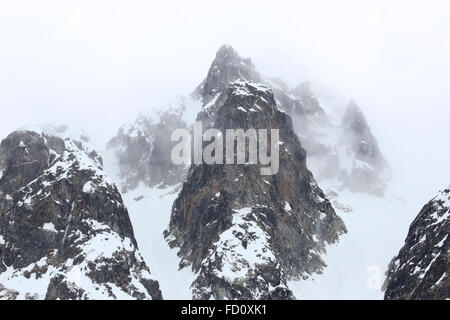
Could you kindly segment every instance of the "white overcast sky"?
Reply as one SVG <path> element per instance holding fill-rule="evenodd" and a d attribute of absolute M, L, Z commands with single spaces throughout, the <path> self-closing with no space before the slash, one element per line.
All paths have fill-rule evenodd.
<path fill-rule="evenodd" d="M 397 176 L 428 187 L 432 192 L 450 182 L 450 159 L 448 126 L 450 118 L 450 1 L 361 0 L 317 1 L 213 1 L 22 1 L 0 1 L 0 137 L 20 126 L 48 122 L 62 122 L 85 129 L 105 138 L 113 134 L 119 125 L 135 118 L 138 111 L 162 105 L 176 95 L 190 92 L 204 77 L 218 47 L 225 43 L 233 46 L 241 55 L 250 57 L 264 75 L 282 77 L 293 85 L 306 78 L 327 84 L 345 96 L 355 98 L 362 108 L 386 156 L 396 170 Z"/>

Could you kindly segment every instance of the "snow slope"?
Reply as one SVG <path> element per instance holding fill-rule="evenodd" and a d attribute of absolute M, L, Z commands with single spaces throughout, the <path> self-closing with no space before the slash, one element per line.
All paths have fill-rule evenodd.
<path fill-rule="evenodd" d="M 346 225 L 348 233 L 342 236 L 338 243 L 327 247 L 327 252 L 322 257 L 328 265 L 324 270 L 323 274 L 317 274 L 306 280 L 287 283 L 297 299 L 383 299 L 383 294 L 381 287 L 385 279 L 385 272 L 390 261 L 402 246 L 410 224 L 420 206 L 416 201 L 407 202 L 395 195 L 393 190 L 389 189 L 384 197 L 379 197 L 347 191 L 342 192 L 335 200 L 339 203 L 352 208 L 352 212 L 347 212 L 334 204 L 335 209 Z"/>
<path fill-rule="evenodd" d="M 179 271 L 178 266 L 180 259 L 176 256 L 177 249 L 170 249 L 163 236 L 163 231 L 168 227 L 172 205 L 178 193 L 178 186 L 162 189 L 145 187 L 141 184 L 139 187 L 122 195 L 124 203 L 128 210 L 133 227 L 136 240 L 138 244 L 139 250 L 145 261 L 152 263 L 152 276 L 158 280 L 162 294 L 164 299 L 192 299 L 192 293 L 189 286 L 194 281 L 195 277 L 188 267 Z"/>

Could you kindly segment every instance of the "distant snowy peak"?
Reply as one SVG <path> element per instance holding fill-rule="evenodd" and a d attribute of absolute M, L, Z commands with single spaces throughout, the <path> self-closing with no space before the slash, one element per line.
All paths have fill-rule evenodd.
<path fill-rule="evenodd" d="M 268 128 L 279 129 L 279 140 L 276 146 L 279 151 L 279 171 L 273 175 L 261 175 L 261 164 L 205 164 L 191 165 L 187 178 L 173 206 L 169 229 L 165 231 L 165 236 L 171 247 L 179 247 L 180 267 L 191 266 L 198 274 L 192 286 L 194 299 L 292 299 L 293 295 L 287 285 L 288 279 L 297 279 L 322 270 L 326 266 L 320 256 L 325 252 L 325 243 L 334 243 L 346 230 L 342 221 L 336 214 L 306 166 L 306 154 L 293 130 L 291 117 L 276 106 L 274 94 L 269 86 L 244 79 L 239 79 L 232 82 L 199 113 L 197 121 L 202 121 L 204 131 L 213 128 L 225 132 L 226 128 L 255 129 Z"/>
<path fill-rule="evenodd" d="M 0 299 L 161 299 L 158 282 L 151 279 L 150 272 L 139 252 L 128 215 L 119 192 L 102 170 L 102 160 L 96 152 L 84 146 L 82 142 L 68 138 L 64 139 L 32 131 L 18 131 L 11 134 L 2 141 L 0 148 Z"/>
<path fill-rule="evenodd" d="M 384 285 L 385 293 L 385 299 L 450 299 L 450 242 L 448 238 L 450 231 L 450 185 L 426 204 L 422 209 L 411 225 L 404 245 L 397 256 L 393 259 L 388 267 L 387 278 Z"/>
<path fill-rule="evenodd" d="M 311 86 L 309 82 L 302 83 L 292 90 L 292 95 L 297 98 L 300 99 L 301 103 L 296 105 L 299 107 L 295 110 L 293 110 L 297 113 L 314 114 L 322 114 L 322 116 L 325 116 L 323 108 L 321 107 L 317 98 L 311 91 Z"/>
<path fill-rule="evenodd" d="M 171 141 L 171 135 L 174 130 L 183 128 L 187 129 L 195 117 L 188 113 L 197 113 L 201 108 L 200 102 L 184 97 L 179 99 L 177 104 L 168 110 L 157 113 L 153 115 L 141 114 L 134 123 L 128 124 L 121 127 L 118 131 L 117 135 L 108 142 L 107 148 L 114 153 L 115 162 L 114 164 L 118 169 L 122 193 L 134 189 L 141 183 L 150 187 L 158 187 L 162 188 L 175 185 L 183 181 L 185 173 L 187 169 L 184 165 L 179 165 L 173 164 L 170 157 L 172 148 L 176 143 Z"/>
<path fill-rule="evenodd" d="M 339 178 L 350 190 L 360 192 L 365 192 L 377 195 L 382 195 L 387 184 L 390 181 L 391 175 L 390 169 L 387 162 L 380 151 L 377 140 L 373 135 L 363 113 L 353 100 L 351 100 L 345 112 L 340 128 L 341 132 L 340 147 L 341 148 L 340 155 L 347 154 L 347 163 L 344 170 L 339 173 Z M 351 168 L 348 162 L 352 161 Z"/>
<path fill-rule="evenodd" d="M 346 189 L 355 192 L 362 192 L 382 196 L 391 176 L 390 169 L 379 148 L 377 140 L 373 135 L 361 109 L 351 99 L 341 121 L 337 111 L 325 105 L 320 105 L 319 100 L 311 92 L 307 83 L 295 88 L 293 95 L 298 96 L 301 108 L 297 108 L 290 112 L 292 116 L 295 130 L 308 154 L 308 162 L 315 176 L 321 185 L 327 185 L 330 190 L 339 191 Z"/>
<path fill-rule="evenodd" d="M 366 136 L 371 134 L 369 126 L 361 110 L 353 99 L 348 103 L 342 122 L 342 126 L 353 133 L 362 137 Z"/>
<path fill-rule="evenodd" d="M 375 169 L 384 169 L 388 166 L 386 161 L 380 151 L 377 140 L 373 135 L 363 113 L 352 99 L 349 103 L 344 115 L 341 126 L 344 135 L 348 138 L 357 159 L 365 162 L 375 167 Z"/>

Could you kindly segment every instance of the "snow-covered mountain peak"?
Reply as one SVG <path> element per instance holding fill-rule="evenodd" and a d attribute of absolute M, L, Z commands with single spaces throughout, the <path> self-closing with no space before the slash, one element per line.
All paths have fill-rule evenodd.
<path fill-rule="evenodd" d="M 161 298 L 158 283 L 151 279 L 150 273 L 138 250 L 128 212 L 116 187 L 108 178 L 102 168 L 102 160 L 96 152 L 87 148 L 80 142 L 67 138 L 63 139 L 33 131 L 18 131 L 10 134 L 0 143 L 0 298 L 15 299 L 136 299 Z"/>

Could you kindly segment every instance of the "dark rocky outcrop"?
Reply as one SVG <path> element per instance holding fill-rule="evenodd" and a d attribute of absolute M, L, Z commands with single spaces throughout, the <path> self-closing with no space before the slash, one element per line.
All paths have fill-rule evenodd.
<path fill-rule="evenodd" d="M 97 153 L 80 142 L 30 131 L 18 131 L 12 133 L 0 143 L 0 284 L 0 298 L 51 299 L 119 299 L 130 298 L 139 299 L 162 299 L 158 283 L 150 277 L 150 271 L 139 253 L 127 210 L 123 204 L 121 196 L 114 184 L 110 182 L 102 169 L 102 159 Z"/>
<path fill-rule="evenodd" d="M 404 244 L 397 256 L 393 258 L 388 267 L 387 276 L 384 286 L 385 292 L 385 299 L 417 300 L 430 299 L 450 299 L 450 258 L 449 254 L 450 244 L 448 237 L 450 233 L 450 187 L 441 192 L 424 206 L 411 225 Z"/>
<path fill-rule="evenodd" d="M 233 165 L 219 164 L 192 164 L 185 182 L 173 206 L 169 229 L 164 232 L 171 247 L 179 247 L 180 267 L 190 266 L 199 274 L 193 285 L 193 297 L 197 299 L 290 299 L 294 297 L 287 286 L 287 279 L 299 279 L 312 273 L 321 271 L 325 265 L 320 256 L 325 250 L 325 244 L 337 242 L 339 236 L 346 231 L 343 222 L 336 214 L 306 166 L 306 154 L 293 130 L 291 118 L 277 107 L 273 93 L 269 87 L 245 80 L 239 80 L 232 83 L 199 113 L 196 121 L 202 121 L 204 130 L 212 127 L 225 133 L 225 129 L 279 129 L 279 171 L 273 175 L 261 175 L 259 164 L 237 164 Z"/>

